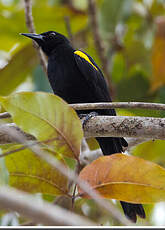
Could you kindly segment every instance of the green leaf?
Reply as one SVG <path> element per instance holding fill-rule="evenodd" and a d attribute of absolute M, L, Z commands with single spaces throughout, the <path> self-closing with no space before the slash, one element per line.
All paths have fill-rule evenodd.
<path fill-rule="evenodd" d="M 127 64 L 127 67 L 128 69 L 135 65 L 139 65 L 142 68 L 148 73 L 151 74 L 151 62 L 150 57 L 151 59 L 151 54 L 150 50 L 146 48 L 144 43 L 139 37 L 139 40 L 134 38 L 136 34 L 134 30 L 131 35 L 128 34 L 125 38 L 124 43 L 124 47 L 123 54 Z"/>
<path fill-rule="evenodd" d="M 146 160 L 153 161 L 158 164 L 159 164 L 164 167 L 165 167 L 165 160 L 164 156 L 165 142 L 164 140 L 151 140 L 137 146 L 132 150 L 132 154 L 136 156 L 140 157 Z"/>
<path fill-rule="evenodd" d="M 20 93 L 16 93 L 10 96 L 6 97 L 1 97 L 0 100 L 5 108 L 12 116 L 13 120 L 22 130 L 35 136 L 39 141 L 45 141 L 55 139 L 51 143 L 49 142 L 50 145 L 54 147 L 55 151 L 66 156 L 71 157 L 78 158 L 80 151 L 81 140 L 83 136 L 83 133 L 81 123 L 75 111 L 64 101 L 59 97 L 55 95 L 47 93 L 39 92 L 22 92 Z"/>
<path fill-rule="evenodd" d="M 8 170 L 9 174 L 9 182 L 10 186 L 32 193 L 42 193 L 54 195 L 67 194 L 68 190 L 68 179 L 65 177 L 57 170 L 51 166 L 28 149 L 25 149 L 5 157 L 6 166 Z M 62 161 L 60 162 L 64 164 L 64 161 L 60 160 Z"/>
<path fill-rule="evenodd" d="M 115 199 L 133 203 L 152 203 L 161 201 L 165 201 L 165 169 L 154 163 L 135 157 L 122 154 L 112 154 L 114 155 L 100 157 L 89 165 L 84 168 L 80 173 L 80 179 L 87 181 L 92 187 L 104 197 L 107 198 Z M 79 187 L 79 192 L 82 196 L 86 196 L 80 188 Z"/>
<path fill-rule="evenodd" d="M 87 142 L 90 149 L 91 150 L 95 150 L 101 147 L 99 145 L 95 138 L 89 138 L 85 140 L 87 141 L 85 142 Z"/>
<path fill-rule="evenodd" d="M 117 83 L 124 77 L 126 70 L 126 66 L 124 58 L 122 54 L 122 53 L 119 52 L 115 54 L 112 61 L 112 73 L 111 73 L 113 81 L 116 83 Z"/>
<path fill-rule="evenodd" d="M 29 72 L 31 72 L 31 71 L 37 63 L 36 51 L 34 49 L 30 43 L 29 45 L 28 45 L 24 47 L 15 54 L 14 55 L 9 62 L 4 68 L 0 69 L 0 87 L 1 85 L 0 94 L 3 95 L 7 95 L 14 91 L 19 84 L 21 84 L 26 78 Z"/>
<path fill-rule="evenodd" d="M 147 78 L 146 77 L 145 73 L 142 69 L 137 66 L 137 67 L 132 68 L 130 72 L 129 73 L 129 78 L 128 76 L 121 79 L 117 86 L 117 91 L 118 95 L 117 96 L 119 101 L 143 101 L 144 99 L 147 95 L 149 88 L 149 83 Z"/>

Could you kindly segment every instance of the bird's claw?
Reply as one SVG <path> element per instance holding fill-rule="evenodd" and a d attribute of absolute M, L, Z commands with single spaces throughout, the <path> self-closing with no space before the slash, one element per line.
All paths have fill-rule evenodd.
<path fill-rule="evenodd" d="M 98 113 L 97 112 L 90 112 L 89 114 L 79 114 L 79 117 L 81 120 L 83 118 L 85 119 L 82 121 L 82 126 L 84 128 L 88 121 L 90 120 L 92 117 L 98 116 Z M 85 117 L 85 118 L 84 117 Z"/>

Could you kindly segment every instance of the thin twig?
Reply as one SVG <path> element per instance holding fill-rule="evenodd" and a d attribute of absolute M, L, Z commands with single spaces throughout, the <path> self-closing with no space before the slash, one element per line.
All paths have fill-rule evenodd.
<path fill-rule="evenodd" d="M 158 110 L 165 110 L 165 104 L 158 103 L 154 103 L 136 102 L 111 102 L 113 103 L 107 102 L 103 102 L 99 103 L 89 103 L 73 104 L 69 104 L 73 109 L 78 110 L 86 110 L 103 109 L 121 108 L 126 109 L 126 108 L 133 109 L 141 109 Z"/>
<path fill-rule="evenodd" d="M 101 102 L 99 103 L 89 103 L 73 104 L 69 104 L 73 109 L 78 110 L 86 110 L 103 109 L 121 108 L 126 109 L 140 109 L 157 110 L 165 110 L 165 104 L 159 103 L 154 103 L 136 102 L 111 102 Z M 0 113 L 0 119 L 9 118 L 12 116 L 7 112 L 3 112 L 5 113 Z"/>
<path fill-rule="evenodd" d="M 2 154 L 0 154 L 0 158 L 2 158 L 12 154 L 18 152 L 27 148 L 26 146 L 22 146 L 22 147 L 14 149 L 15 150 L 8 151 Z"/>
<path fill-rule="evenodd" d="M 70 41 L 73 47 L 74 47 L 74 39 L 71 28 L 70 21 L 70 17 L 68 16 L 64 16 L 64 20 L 65 22 L 66 28 L 68 35 Z"/>
<path fill-rule="evenodd" d="M 58 139 L 59 138 L 54 138 L 43 141 L 33 141 L 35 140 L 35 136 L 34 138 L 33 136 L 26 133 L 25 133 L 17 127 L 14 124 L 14 129 L 18 131 L 16 132 L 20 132 L 21 136 L 22 135 L 30 141 L 28 142 L 27 142 L 26 146 L 22 146 L 18 148 L 18 147 L 15 149 L 8 151 L 4 152 L 6 153 L 0 154 L 0 158 L 1 158 L 5 157 L 9 155 L 25 149 L 37 144 L 37 145 L 40 144 L 47 144 L 52 142 Z M 1 126 L 0 128 L 0 132 L 3 131 L 1 132 L 5 132 L 5 128 L 2 128 L 5 126 Z M 13 127 L 11 126 L 7 126 L 9 127 L 13 129 Z M 2 141 L 0 138 L 0 144 Z M 14 141 L 16 141 L 15 139 Z M 10 143 L 12 143 L 11 141 Z M 1 135 L 0 137 L 1 138 Z"/>
<path fill-rule="evenodd" d="M 76 192 L 77 184 L 74 185 L 74 186 L 72 198 L 72 211 L 74 208 L 74 203 L 76 195 L 75 196 Z"/>
<path fill-rule="evenodd" d="M 102 66 L 103 71 L 105 74 L 107 80 L 109 84 L 108 84 L 109 86 L 112 97 L 113 97 L 114 93 L 114 88 L 112 84 L 110 73 L 108 67 L 109 65 L 107 57 L 105 55 L 105 49 L 99 32 L 99 28 L 97 15 L 96 2 L 95 0 L 88 0 L 88 8 L 89 16 L 91 23 L 91 28 L 93 32 L 93 34 L 94 40 L 98 55 L 100 59 Z"/>
<path fill-rule="evenodd" d="M 30 33 L 35 33 L 35 28 L 33 20 L 32 11 L 32 1 L 30 0 L 24 0 L 25 4 L 25 14 L 26 24 L 28 29 Z M 45 57 L 42 51 L 39 47 L 34 41 L 33 44 L 33 45 L 37 52 L 40 62 L 41 65 L 47 77 L 47 62 Z"/>
<path fill-rule="evenodd" d="M 35 29 L 33 21 L 32 10 L 32 4 L 31 0 L 24 0 L 25 4 L 25 12 L 26 20 L 26 24 L 30 33 L 35 33 Z"/>

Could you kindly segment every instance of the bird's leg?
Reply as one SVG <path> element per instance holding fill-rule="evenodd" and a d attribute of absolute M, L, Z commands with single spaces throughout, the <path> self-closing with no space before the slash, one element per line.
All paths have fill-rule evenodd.
<path fill-rule="evenodd" d="M 88 114 L 80 114 L 78 115 L 80 119 L 84 118 L 84 120 L 82 122 L 82 127 L 84 128 L 86 124 L 91 118 L 100 115 L 96 112 L 91 112 Z"/>
<path fill-rule="evenodd" d="M 81 120 L 82 119 L 88 115 L 89 114 L 78 114 L 78 116 Z"/>

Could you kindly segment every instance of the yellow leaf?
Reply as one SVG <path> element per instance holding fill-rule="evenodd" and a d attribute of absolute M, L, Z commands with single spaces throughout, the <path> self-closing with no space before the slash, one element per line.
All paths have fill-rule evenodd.
<path fill-rule="evenodd" d="M 5 108 L 12 116 L 13 120 L 22 130 L 35 136 L 39 141 L 43 141 L 54 140 L 48 144 L 54 147 L 55 151 L 69 157 L 73 157 L 77 159 L 79 155 L 80 151 L 81 140 L 83 136 L 83 133 L 81 123 L 75 111 L 64 101 L 59 97 L 53 94 L 40 92 L 22 92 L 20 93 L 16 93 L 10 96 L 6 97 L 1 97 L 0 101 Z"/>
<path fill-rule="evenodd" d="M 89 138 L 87 139 L 86 140 L 90 149 L 91 150 L 95 150 L 101 147 L 99 145 L 95 138 Z"/>
<path fill-rule="evenodd" d="M 68 179 L 65 177 L 57 170 L 51 166 L 28 149 L 25 149 L 5 157 L 6 166 L 8 170 L 9 174 L 9 184 L 14 187 L 31 193 L 42 193 L 56 195 L 67 194 L 68 190 Z M 62 161 L 60 162 L 64 164 L 64 161 L 60 160 Z"/>

